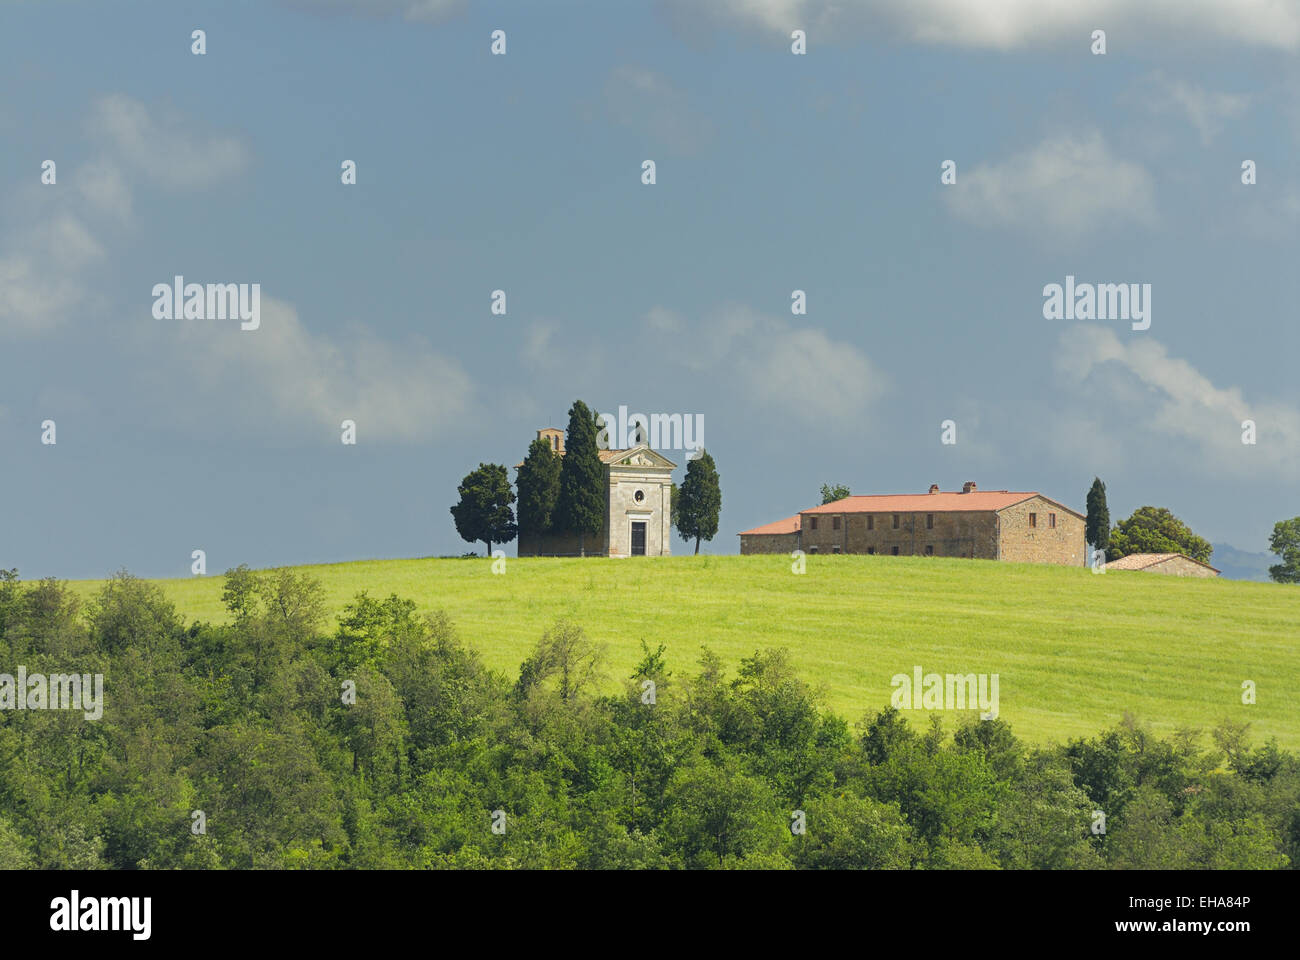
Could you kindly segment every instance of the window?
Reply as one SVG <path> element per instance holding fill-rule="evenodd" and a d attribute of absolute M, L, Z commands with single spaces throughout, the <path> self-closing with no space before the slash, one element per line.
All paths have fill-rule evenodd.
<path fill-rule="evenodd" d="M 867 520 L 867 530 L 874 530 L 874 515 L 868 515 Z"/>
<path fill-rule="evenodd" d="M 813 516 L 815 517 L 811 517 L 811 530 L 817 530 L 817 517 Z"/>
<path fill-rule="evenodd" d="M 932 545 L 926 545 L 925 550 L 925 555 L 932 556 L 934 551 Z"/>
<path fill-rule="evenodd" d="M 899 547 L 894 545 L 891 549 L 891 554 L 895 556 L 899 555 Z"/>
<path fill-rule="evenodd" d="M 1049 515 L 1049 528 L 1056 529 L 1056 514 L 1052 511 Z"/>
<path fill-rule="evenodd" d="M 833 525 L 832 528 L 834 530 L 839 530 L 841 526 L 841 519 L 838 515 L 832 518 Z"/>
<path fill-rule="evenodd" d="M 835 554 L 839 554 L 841 551 L 840 546 L 836 545 L 832 547 L 832 552 Z"/>
<path fill-rule="evenodd" d="M 898 529 L 900 525 L 900 515 L 896 514 L 892 514 L 892 525 L 894 529 Z"/>
<path fill-rule="evenodd" d="M 636 490 L 634 494 L 634 501 L 639 504 L 643 502 L 645 498 L 644 492 L 640 490 Z"/>
<path fill-rule="evenodd" d="M 933 529 L 934 514 L 927 514 L 927 519 L 926 523 L 927 529 Z"/>
<path fill-rule="evenodd" d="M 1029 516 L 1029 528 L 1036 528 L 1036 513 L 1031 513 L 1027 516 Z"/>
<path fill-rule="evenodd" d="M 867 554 L 870 555 L 874 555 L 875 553 L 875 548 L 873 547 L 868 547 L 867 550 Z"/>
<path fill-rule="evenodd" d="M 815 544 L 809 547 L 808 553 L 815 554 L 818 552 L 818 548 Z"/>

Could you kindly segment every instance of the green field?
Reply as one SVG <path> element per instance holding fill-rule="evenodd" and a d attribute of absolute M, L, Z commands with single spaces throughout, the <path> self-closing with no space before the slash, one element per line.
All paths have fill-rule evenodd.
<path fill-rule="evenodd" d="M 495 576 L 485 558 L 366 561 L 297 568 L 321 580 L 334 612 L 360 591 L 413 599 L 422 611 L 445 610 L 486 663 L 513 676 L 541 634 L 557 617 L 568 616 L 606 645 L 610 688 L 640 659 L 640 641 L 664 644 L 674 674 L 693 673 L 701 644 L 715 650 L 731 668 L 756 649 L 783 646 L 829 706 L 853 722 L 890 703 L 890 678 L 919 664 L 926 672 L 999 674 L 1001 714 L 1025 740 L 1046 741 L 1093 734 L 1131 712 L 1163 734 L 1183 725 L 1207 729 L 1224 717 L 1250 721 L 1255 743 L 1274 735 L 1283 746 L 1300 749 L 1300 588 L 1284 585 L 1121 572 L 938 558 L 809 556 L 805 575 L 792 574 L 790 558 L 777 555 L 610 559 L 508 559 L 505 574 Z M 158 581 L 186 619 L 224 621 L 221 576 Z M 1244 680 L 1257 684 L 1257 704 L 1241 705 Z M 88 600 L 101 584 L 78 580 L 71 588 Z"/>

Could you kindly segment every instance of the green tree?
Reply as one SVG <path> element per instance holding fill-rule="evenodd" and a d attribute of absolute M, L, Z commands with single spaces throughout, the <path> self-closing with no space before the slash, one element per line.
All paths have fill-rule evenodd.
<path fill-rule="evenodd" d="M 538 437 L 531 443 L 526 457 L 518 470 L 516 485 L 518 492 L 518 526 L 520 536 L 537 537 L 550 532 L 559 496 L 562 459 L 545 438 Z"/>
<path fill-rule="evenodd" d="M 1030 758 L 1023 776 L 1018 778 L 1012 791 L 1003 798 L 994 835 L 987 847 L 996 851 L 998 861 L 1005 869 L 1075 869 L 1099 867 L 1103 865 L 1096 850 L 1089 843 L 1093 806 L 1089 798 L 1074 782 L 1069 764 L 1061 757 L 1048 754 L 1038 754 Z"/>
<path fill-rule="evenodd" d="M 1020 775 L 1023 765 L 1023 748 L 1011 731 L 1010 725 L 1000 718 L 967 721 L 954 734 L 954 747 L 960 752 L 981 752 L 1000 779 L 1014 779 Z"/>
<path fill-rule="evenodd" d="M 570 410 L 565 444 L 566 452 L 561 464 L 559 497 L 553 517 L 553 528 L 570 534 L 577 533 L 580 538 L 580 552 L 585 557 L 585 538 L 599 533 L 603 527 L 606 489 L 605 468 L 600 459 L 597 439 L 596 416 L 583 401 L 575 401 Z"/>
<path fill-rule="evenodd" d="M 912 832 L 895 804 L 888 804 L 842 792 L 806 803 L 806 834 L 794 840 L 794 860 L 797 866 L 807 869 L 908 869 L 912 860 Z"/>
<path fill-rule="evenodd" d="M 885 708 L 875 717 L 865 723 L 865 729 L 859 743 L 867 762 L 873 765 L 883 764 L 891 757 L 898 753 L 912 749 L 918 736 L 897 708 L 891 706 Z"/>
<path fill-rule="evenodd" d="M 0 568 L 0 645 L 3 645 L 7 630 L 7 625 L 11 618 L 16 618 L 23 597 L 23 593 L 17 568 L 6 570 Z"/>
<path fill-rule="evenodd" d="M 1168 509 L 1144 506 L 1134 512 L 1131 517 L 1119 523 L 1111 533 L 1106 559 L 1113 561 L 1134 553 L 1180 553 L 1202 562 L 1208 562 L 1213 549 L 1208 541 L 1197 535 Z"/>
<path fill-rule="evenodd" d="M 401 703 L 388 679 L 368 667 L 362 667 L 347 677 L 355 683 L 355 703 L 333 707 L 338 729 L 346 748 L 351 752 L 351 773 L 388 788 L 400 769 L 406 725 Z"/>
<path fill-rule="evenodd" d="M 181 622 L 172 603 L 168 600 L 160 587 L 153 583 L 141 580 L 125 571 L 120 571 L 105 584 L 87 612 L 92 639 L 100 650 L 114 655 L 130 648 L 148 652 L 168 645 L 181 632 Z M 55 604 L 42 604 L 53 610 Z"/>
<path fill-rule="evenodd" d="M 843 499 L 851 495 L 849 487 L 841 484 L 832 485 L 826 484 L 822 484 L 821 491 L 822 503 L 823 505 Z"/>
<path fill-rule="evenodd" d="M 1085 540 L 1096 550 L 1105 553 L 1109 545 L 1110 537 L 1110 520 L 1107 503 L 1105 485 L 1099 478 L 1095 478 L 1087 495 L 1086 506 L 1087 513 L 1085 527 Z"/>
<path fill-rule="evenodd" d="M 549 678 L 554 677 L 556 692 L 561 701 L 567 702 L 601 682 L 604 647 L 590 640 L 583 629 L 570 621 L 561 618 L 543 635 L 532 656 L 521 665 L 520 677 L 516 689 L 523 696 Z"/>
<path fill-rule="evenodd" d="M 237 620 L 253 614 L 257 606 L 257 597 L 261 588 L 261 578 L 258 573 L 250 570 L 246 564 L 241 564 L 237 567 L 229 569 L 225 572 L 224 587 L 222 597 L 223 603 Z"/>
<path fill-rule="evenodd" d="M 750 758 L 752 768 L 781 798 L 797 805 L 803 798 L 832 787 L 828 755 L 849 748 L 850 738 L 840 719 L 828 716 L 823 723 L 810 688 L 798 677 L 796 669 L 784 649 L 770 649 L 741 660 L 737 677 L 731 684 L 730 703 L 722 718 L 722 734 L 730 744 L 741 746 Z"/>
<path fill-rule="evenodd" d="M 1270 549 L 1281 558 L 1283 562 L 1269 567 L 1270 578 L 1279 583 L 1300 583 L 1300 515 L 1289 520 L 1277 522 L 1270 537 Z"/>
<path fill-rule="evenodd" d="M 27 847 L 26 841 L 18 831 L 12 828 L 6 820 L 0 817 L 0 870 L 17 870 L 30 868 L 32 862 Z"/>
<path fill-rule="evenodd" d="M 485 541 L 487 556 L 491 556 L 491 543 L 505 543 L 514 539 L 518 530 L 510 504 L 516 500 L 503 465 L 480 463 L 479 467 L 464 478 L 457 489 L 461 500 L 451 509 L 457 531 L 466 542 Z"/>
<path fill-rule="evenodd" d="M 421 629 L 415 615 L 415 602 L 398 598 L 395 594 L 382 601 L 370 597 L 366 591 L 361 591 L 353 601 L 345 606 L 340 618 L 337 633 L 325 644 L 329 657 L 329 666 L 336 674 L 346 675 L 363 667 L 377 668 L 382 660 L 388 643 L 401 632 Z"/>
<path fill-rule="evenodd" d="M 695 544 L 694 554 L 698 554 L 701 540 L 711 540 L 717 532 L 721 502 L 719 478 L 713 459 L 706 451 L 701 451 L 701 455 L 688 463 L 686 475 L 679 493 L 677 529 L 682 539 L 688 542 L 694 538 Z"/>
<path fill-rule="evenodd" d="M 750 857 L 778 854 L 788 847 L 790 836 L 788 827 L 790 812 L 781 808 L 765 781 L 744 773 L 735 757 L 724 756 L 718 765 L 701 756 L 678 767 L 667 789 L 663 832 L 687 867 L 702 868 L 741 866 Z"/>

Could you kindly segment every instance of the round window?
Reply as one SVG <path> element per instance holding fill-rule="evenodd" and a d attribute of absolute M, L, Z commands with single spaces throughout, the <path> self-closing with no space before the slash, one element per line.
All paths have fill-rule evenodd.
<path fill-rule="evenodd" d="M 634 494 L 634 499 L 636 503 L 641 503 L 645 500 L 644 492 L 640 490 L 636 490 Z"/>

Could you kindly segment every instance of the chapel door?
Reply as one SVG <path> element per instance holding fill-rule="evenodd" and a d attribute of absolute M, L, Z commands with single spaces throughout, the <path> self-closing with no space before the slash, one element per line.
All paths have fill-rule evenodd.
<path fill-rule="evenodd" d="M 644 556 L 646 553 L 646 522 L 642 521 L 633 521 L 631 525 L 631 555 L 636 556 Z"/>

